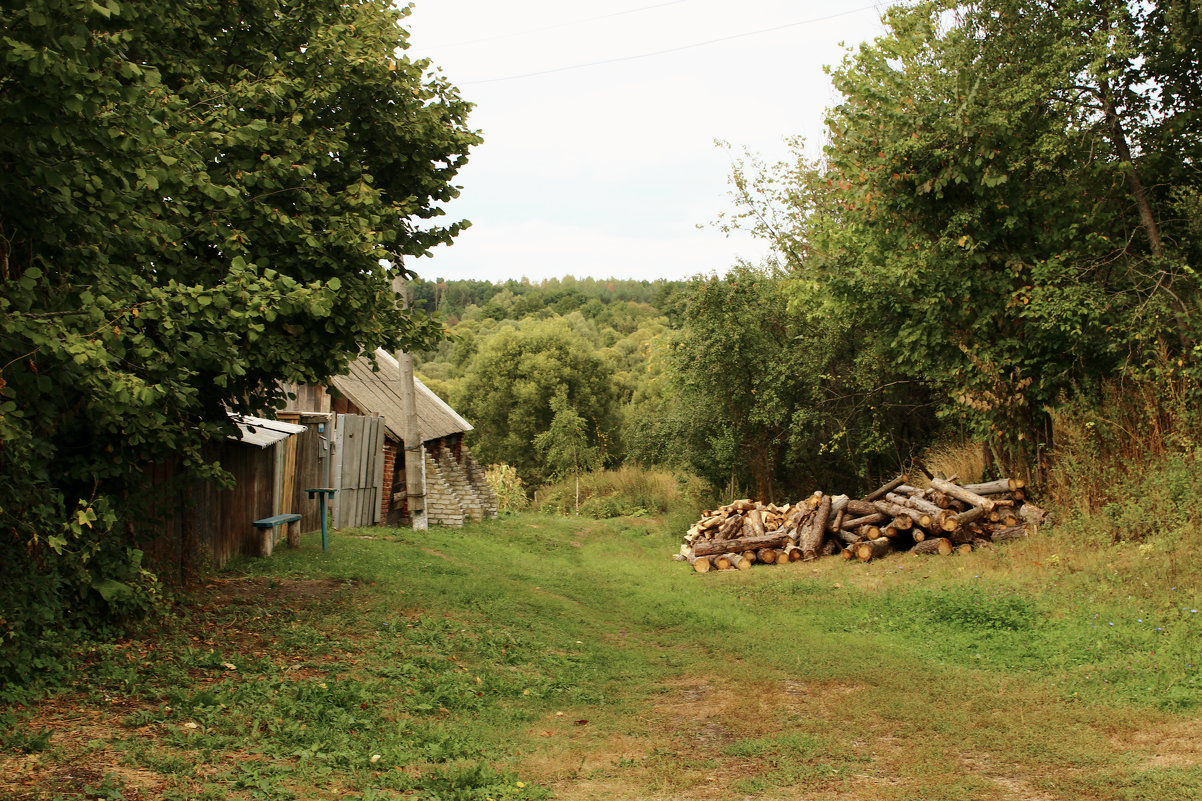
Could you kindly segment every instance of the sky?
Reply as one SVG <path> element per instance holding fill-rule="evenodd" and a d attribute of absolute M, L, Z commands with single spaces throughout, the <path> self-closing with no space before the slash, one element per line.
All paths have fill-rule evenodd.
<path fill-rule="evenodd" d="M 838 100 L 823 65 L 838 66 L 850 48 L 883 34 L 879 16 L 886 3 L 863 0 L 602 0 L 584 3 L 561 0 L 413 0 L 409 57 L 430 59 L 475 107 L 468 124 L 484 136 L 456 180 L 462 195 L 446 208 L 449 218 L 472 221 L 451 246 L 406 264 L 425 279 L 537 280 L 568 275 L 599 278 L 680 279 L 699 274 L 723 273 L 740 260 L 759 263 L 768 252 L 764 244 L 744 235 L 725 236 L 714 224 L 720 213 L 733 211 L 729 182 L 732 154 L 714 143 L 728 141 L 736 155 L 746 149 L 771 162 L 787 157 L 786 137 L 803 136 L 812 157 L 821 152 L 825 109 Z"/>

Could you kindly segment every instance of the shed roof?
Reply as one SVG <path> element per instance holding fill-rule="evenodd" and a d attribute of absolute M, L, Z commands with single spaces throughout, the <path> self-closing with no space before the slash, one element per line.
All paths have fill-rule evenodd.
<path fill-rule="evenodd" d="M 350 364 L 348 375 L 332 377 L 332 384 L 364 413 L 382 415 L 385 419 L 385 426 L 391 436 L 398 441 L 403 441 L 404 423 L 400 390 L 400 370 L 398 362 L 386 351 L 378 349 L 375 353 L 380 372 L 373 371 L 370 358 L 364 354 Z M 415 399 L 419 433 L 423 441 L 472 430 L 472 426 L 419 380 L 415 377 Z"/>
<path fill-rule="evenodd" d="M 228 416 L 239 427 L 240 436 L 231 435 L 227 438 L 264 448 L 306 430 L 306 426 L 233 413 Z"/>

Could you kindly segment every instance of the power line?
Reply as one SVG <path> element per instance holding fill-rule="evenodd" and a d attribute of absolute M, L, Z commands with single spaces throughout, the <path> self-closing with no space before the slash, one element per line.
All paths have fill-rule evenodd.
<path fill-rule="evenodd" d="M 671 0 L 671 2 L 663 2 L 655 4 L 576 20 L 572 20 L 543 27 L 518 31 L 470 40 L 431 46 L 425 49 L 432 50 L 476 44 L 495 41 L 554 30 L 606 19 L 628 15 L 689 2 L 691 0 Z"/>
<path fill-rule="evenodd" d="M 661 50 L 570 65 L 496 78 L 456 82 L 459 86 L 474 85 L 509 81 L 586 68 L 647 58 L 674 53 L 739 39 L 746 38 L 804 25 L 812 24 L 877 8 L 877 3 L 854 9 L 823 16 L 732 35 Z"/>

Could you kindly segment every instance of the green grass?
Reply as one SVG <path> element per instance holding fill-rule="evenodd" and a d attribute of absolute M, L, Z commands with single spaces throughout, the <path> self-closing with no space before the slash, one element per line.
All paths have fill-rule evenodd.
<path fill-rule="evenodd" d="M 647 517 L 598 521 L 526 514 L 455 530 L 361 532 L 372 538 L 335 534 L 325 554 L 312 534 L 299 550 L 237 562 L 154 632 L 81 651 L 75 685 L 3 712 L 0 797 L 43 799 L 80 797 L 425 799 L 652 798 L 1011 798 L 1190 799 L 1202 796 L 1202 747 L 1196 747 L 1200 634 L 1197 578 L 1159 563 L 1170 551 L 1121 546 L 1084 553 L 1050 536 L 966 557 L 895 556 L 863 566 L 834 559 L 697 576 L 671 559 L 679 532 Z"/>

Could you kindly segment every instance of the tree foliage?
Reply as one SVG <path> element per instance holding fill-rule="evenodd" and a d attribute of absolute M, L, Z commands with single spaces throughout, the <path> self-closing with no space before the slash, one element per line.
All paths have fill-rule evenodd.
<path fill-rule="evenodd" d="M 889 33 L 851 55 L 832 76 L 843 99 L 829 112 L 829 141 L 820 163 L 795 162 L 757 175 L 754 163 L 735 179 L 743 216 L 734 221 L 771 237 L 806 291 L 817 285 L 844 314 L 875 331 L 866 344 L 910 379 L 930 384 L 947 418 L 1019 459 L 1046 435 L 1043 410 L 1064 395 L 1086 389 L 1125 365 L 1138 365 L 1160 341 L 1182 357 L 1193 357 L 1198 232 L 1173 211 L 1197 196 L 1197 113 L 1181 96 L 1197 94 L 1188 76 L 1198 67 L 1197 10 L 1188 4 L 1019 0 L 991 0 L 977 3 L 925 2 L 892 7 L 885 16 Z M 1175 14 L 1187 33 L 1165 31 L 1160 22 Z"/>
<path fill-rule="evenodd" d="M 587 447 L 608 455 L 616 429 L 616 397 L 612 369 L 563 318 L 544 320 L 529 319 L 515 326 L 503 328 L 484 342 L 469 364 L 453 398 L 454 405 L 475 427 L 473 450 L 487 463 L 505 463 L 516 467 L 524 483 L 534 486 L 546 480 L 560 463 L 547 461 L 546 450 L 535 447 L 536 437 L 551 430 L 557 411 L 552 404 L 554 398 L 575 418 L 585 421 Z"/>
<path fill-rule="evenodd" d="M 149 463 L 179 457 L 199 466 L 205 440 L 226 435 L 225 409 L 258 410 L 279 399 L 278 380 L 318 382 L 340 371 L 360 350 L 431 344 L 439 329 L 396 305 L 381 258 L 417 257 L 452 239 L 464 223 L 440 223 L 441 205 L 457 193 L 451 182 L 479 137 L 465 126 L 469 105 L 425 62 L 400 55 L 407 43 L 400 12 L 382 0 L 172 0 L 150 3 L 32 0 L 0 5 L 0 414 L 0 531 L 11 554 L 6 569 L 44 575 L 61 610 L 105 606 L 99 548 L 137 559 L 127 547 L 142 523 L 130 503 L 146 494 L 141 470 Z M 93 577 L 83 582 L 54 571 L 70 562 Z M 24 623 L 7 616 L 0 637 L 10 637 Z M 103 533 L 120 520 L 124 537 Z"/>

